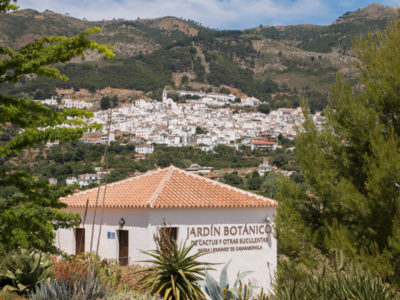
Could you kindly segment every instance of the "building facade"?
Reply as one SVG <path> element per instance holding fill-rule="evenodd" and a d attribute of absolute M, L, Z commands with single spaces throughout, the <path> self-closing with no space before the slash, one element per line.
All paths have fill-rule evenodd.
<path fill-rule="evenodd" d="M 252 271 L 248 278 L 258 286 L 270 291 L 275 274 L 277 262 L 277 244 L 273 231 L 277 203 L 273 200 L 238 189 L 171 166 L 108 185 L 105 200 L 103 219 L 99 210 L 95 221 L 93 251 L 100 237 L 99 255 L 104 258 L 118 260 L 122 264 L 138 263 L 148 258 L 139 250 L 150 250 L 155 248 L 153 236 L 157 229 L 165 222 L 171 227 L 171 231 L 178 243 L 195 244 L 193 251 L 206 253 L 200 260 L 217 264 L 210 273 L 216 278 L 225 264 L 231 260 L 229 271 L 230 281 L 233 282 L 238 271 Z M 77 228 L 69 230 L 62 229 L 57 232 L 56 245 L 68 254 L 76 254 L 82 252 L 89 252 L 92 226 L 97 188 L 73 194 L 61 200 L 69 206 L 66 210 L 82 214 L 82 224 Z M 102 199 L 102 189 L 99 197 Z"/>

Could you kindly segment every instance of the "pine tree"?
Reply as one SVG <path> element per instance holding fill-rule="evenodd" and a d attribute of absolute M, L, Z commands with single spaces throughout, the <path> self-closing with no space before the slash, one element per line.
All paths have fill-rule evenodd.
<path fill-rule="evenodd" d="M 389 279 L 400 280 L 400 105 L 400 26 L 398 20 L 393 20 L 384 32 L 360 38 L 354 42 L 354 51 L 358 59 L 356 65 L 360 73 L 359 83 L 353 86 L 345 82 L 339 75 L 328 105 L 325 111 L 326 121 L 321 130 L 317 130 L 306 105 L 302 105 L 306 120 L 296 140 L 297 159 L 309 186 L 305 191 L 289 180 L 283 183 L 280 190 L 281 204 L 278 210 L 277 231 L 281 253 L 289 258 L 289 262 L 297 261 L 308 265 L 312 264 L 312 250 L 327 254 L 331 249 L 342 249 L 346 255 Z"/>

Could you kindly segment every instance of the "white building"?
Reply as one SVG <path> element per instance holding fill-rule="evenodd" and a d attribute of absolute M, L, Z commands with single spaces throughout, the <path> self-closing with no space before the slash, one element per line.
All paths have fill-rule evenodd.
<path fill-rule="evenodd" d="M 215 271 L 209 272 L 216 278 L 225 264 L 230 260 L 229 281 L 233 282 L 238 271 L 252 271 L 248 278 L 256 285 L 270 292 L 277 265 L 277 243 L 273 231 L 277 203 L 273 200 L 232 187 L 174 167 L 169 167 L 107 185 L 104 216 L 102 225 L 99 217 L 95 220 L 94 235 L 94 246 L 100 240 L 99 255 L 105 258 L 119 261 L 121 265 L 136 263 L 149 258 L 139 250 L 154 250 L 153 234 L 164 220 L 171 226 L 171 233 L 179 242 L 196 243 L 192 251 L 208 253 L 200 259 L 214 264 Z M 60 200 L 69 206 L 64 210 L 83 214 L 88 200 L 88 211 L 85 223 L 74 229 L 61 229 L 57 231 L 56 246 L 61 250 L 69 254 L 76 254 L 89 251 L 94 209 L 97 192 L 97 188 L 76 193 Z M 104 186 L 101 190 L 101 196 L 104 191 Z M 102 226 L 99 238 L 100 225 Z"/>
<path fill-rule="evenodd" d="M 48 178 L 48 182 L 50 185 L 55 184 L 57 184 L 57 179 L 55 178 Z"/>
<path fill-rule="evenodd" d="M 66 185 L 70 185 L 78 183 L 78 181 L 76 177 L 70 177 L 66 179 Z"/>
<path fill-rule="evenodd" d="M 135 146 L 135 150 L 137 153 L 144 154 L 150 154 L 154 152 L 154 147 L 153 145 L 145 144 L 141 144 L 143 145 L 139 145 Z"/>
<path fill-rule="evenodd" d="M 64 107 L 69 108 L 79 108 L 77 109 L 89 108 L 93 107 L 93 103 L 88 102 L 79 100 L 65 99 L 63 99 L 62 102 L 64 106 Z"/>
<path fill-rule="evenodd" d="M 43 104 L 45 104 L 51 106 L 57 106 L 58 104 L 57 100 L 55 96 L 52 96 L 51 99 L 39 100 L 34 100 L 40 102 Z"/>
<path fill-rule="evenodd" d="M 94 183 L 97 184 L 101 183 L 100 182 L 101 177 L 104 177 L 104 175 L 94 174 L 82 174 L 78 176 L 78 183 L 80 187 L 84 187 Z"/>
<path fill-rule="evenodd" d="M 250 146 L 252 151 L 255 150 L 276 150 L 278 146 L 279 145 L 275 142 L 266 141 L 262 140 L 252 140 Z"/>

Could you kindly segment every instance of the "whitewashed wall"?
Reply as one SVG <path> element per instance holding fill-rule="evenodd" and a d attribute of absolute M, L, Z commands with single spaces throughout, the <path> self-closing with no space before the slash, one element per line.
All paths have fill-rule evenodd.
<path fill-rule="evenodd" d="M 197 241 L 194 251 L 208 252 L 201 260 L 214 263 L 218 263 L 210 273 L 218 280 L 220 271 L 226 262 L 231 261 L 229 269 L 229 279 L 232 285 L 238 271 L 254 271 L 247 277 L 252 283 L 269 290 L 276 272 L 277 260 L 277 244 L 273 233 L 264 233 L 265 229 L 269 230 L 266 221 L 267 217 L 273 227 L 276 208 L 194 208 L 190 209 L 106 209 L 100 242 L 99 256 L 110 259 L 118 259 L 118 238 L 116 232 L 119 228 L 118 222 L 122 217 L 127 222 L 122 229 L 129 230 L 129 249 L 130 263 L 137 263 L 149 257 L 142 254 L 139 250 L 148 250 L 156 248 L 152 239 L 157 226 L 162 225 L 164 218 L 169 225 L 179 227 L 178 242 L 192 243 Z M 55 244 L 63 251 L 70 254 L 75 254 L 75 238 L 73 230 L 58 230 Z M 93 210 L 89 210 L 86 220 L 85 252 L 88 252 L 90 247 L 91 227 L 93 215 Z M 101 210 L 99 210 L 96 219 L 94 234 L 93 251 L 96 249 Z M 261 228 L 261 233 L 250 232 L 250 228 Z M 108 239 L 108 232 L 115 232 L 115 239 Z M 79 212 L 83 215 L 83 209 L 70 209 L 70 211 Z M 246 247 L 254 248 L 248 251 Z M 214 234 L 207 234 L 210 230 Z M 246 224 L 247 230 L 243 230 Z"/>

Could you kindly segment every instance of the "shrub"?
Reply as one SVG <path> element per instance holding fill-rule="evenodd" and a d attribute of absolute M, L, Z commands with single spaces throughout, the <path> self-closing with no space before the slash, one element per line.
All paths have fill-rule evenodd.
<path fill-rule="evenodd" d="M 149 294 L 143 294 L 139 295 L 132 292 L 121 292 L 117 294 L 106 298 L 108 300 L 160 300 L 163 298 Z"/>
<path fill-rule="evenodd" d="M 78 300 L 85 299 L 90 300 L 103 299 L 107 297 L 110 293 L 108 289 L 107 284 L 102 283 L 101 277 L 94 277 L 96 278 L 85 279 L 76 281 L 72 286 L 68 283 L 66 281 L 54 279 L 49 281 L 42 282 L 36 289 L 36 290 L 31 296 L 31 300 L 46 300 L 50 299 L 67 300 L 74 299 Z"/>
<path fill-rule="evenodd" d="M 168 228 L 164 226 L 158 229 L 154 237 L 158 249 L 151 251 L 142 251 L 154 259 L 143 261 L 154 265 L 138 272 L 142 273 L 145 272 L 150 272 L 142 277 L 138 282 L 143 285 L 144 289 L 153 294 L 160 294 L 165 300 L 186 299 L 203 299 L 204 295 L 197 282 L 203 279 L 204 273 L 204 267 L 211 264 L 200 262 L 197 259 L 205 253 L 197 253 L 193 255 L 188 255 L 195 243 L 187 247 L 184 243 L 178 246 L 175 240 L 170 237 Z"/>
<path fill-rule="evenodd" d="M 137 265 L 128 265 L 130 266 L 125 266 L 120 268 L 121 275 L 120 282 L 118 288 L 118 289 L 122 289 L 132 291 L 139 291 L 143 290 L 143 284 L 140 284 L 139 281 L 143 276 L 151 273 L 151 271 L 147 273 L 143 272 L 139 273 L 139 271 L 143 270 L 145 268 L 143 266 Z"/>
<path fill-rule="evenodd" d="M 74 257 L 69 257 L 61 259 L 53 264 L 51 268 L 51 272 L 55 279 L 59 282 L 64 282 L 69 288 L 77 285 L 78 282 L 84 282 L 89 276 L 88 269 L 89 271 L 89 254 L 84 254 Z M 106 260 L 103 260 L 99 257 L 95 258 L 93 255 L 93 261 L 97 260 L 96 261 L 96 266 L 94 274 L 94 278 L 99 278 L 104 284 L 110 287 L 115 286 L 119 283 L 121 276 L 121 269 Z"/>
<path fill-rule="evenodd" d="M 9 292 L 4 290 L 2 291 L 0 291 L 0 299 L 3 300 L 22 300 L 25 298 L 21 298 L 18 294 Z"/>
<path fill-rule="evenodd" d="M 0 282 L 3 289 L 11 292 L 15 292 L 20 295 L 25 295 L 32 291 L 38 283 L 48 278 L 50 275 L 49 267 L 51 258 L 49 254 L 44 254 L 37 252 L 23 249 L 8 254 L 4 259 L 4 263 L 0 271 Z"/>
<path fill-rule="evenodd" d="M 304 266 L 298 265 L 296 271 L 290 267 L 289 262 L 281 261 L 279 269 L 279 281 L 274 299 L 330 299 L 334 300 L 355 299 L 372 299 L 376 300 L 381 299 L 400 299 L 400 289 L 395 285 L 390 285 L 381 278 L 379 274 L 369 271 L 363 268 L 357 263 L 350 263 L 344 256 L 342 251 L 334 251 L 332 255 L 328 258 L 321 255 L 315 254 L 319 262 L 314 268 L 308 269 Z M 293 273 L 298 273 L 294 277 Z"/>

